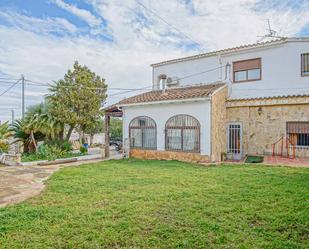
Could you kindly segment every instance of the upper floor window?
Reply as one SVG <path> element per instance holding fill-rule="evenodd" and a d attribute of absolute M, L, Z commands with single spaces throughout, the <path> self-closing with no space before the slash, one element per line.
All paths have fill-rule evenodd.
<path fill-rule="evenodd" d="M 304 76 L 309 76 L 309 53 L 304 53 L 306 54 L 301 54 L 301 75 Z"/>
<path fill-rule="evenodd" d="M 154 120 L 148 117 L 144 116 L 134 118 L 129 125 L 130 143 L 130 147 L 133 148 L 156 149 L 156 124 Z"/>
<path fill-rule="evenodd" d="M 233 62 L 233 78 L 234 82 L 241 82 L 250 81 L 261 80 L 261 58 L 257 58 L 255 59 L 243 60 L 241 61 Z"/>

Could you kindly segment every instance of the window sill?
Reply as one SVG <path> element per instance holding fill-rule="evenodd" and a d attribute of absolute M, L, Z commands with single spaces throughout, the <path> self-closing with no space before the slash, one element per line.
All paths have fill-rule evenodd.
<path fill-rule="evenodd" d="M 189 153 L 193 153 L 200 154 L 200 151 L 189 151 L 179 150 L 173 149 L 175 150 L 169 149 L 164 150 L 170 152 L 174 152 Z"/>
<path fill-rule="evenodd" d="M 130 147 L 130 149 L 141 150 L 157 150 L 157 148 L 151 148 L 137 147 Z"/>
<path fill-rule="evenodd" d="M 233 83 L 242 83 L 251 82 L 263 80 L 261 78 L 259 79 L 247 80 L 239 81 L 235 81 L 234 79 Z"/>

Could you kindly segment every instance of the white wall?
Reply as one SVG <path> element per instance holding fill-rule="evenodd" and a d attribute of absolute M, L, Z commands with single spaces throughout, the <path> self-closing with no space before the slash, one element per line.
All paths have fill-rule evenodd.
<path fill-rule="evenodd" d="M 124 126 L 123 135 L 124 141 L 129 138 L 129 124 L 133 118 L 140 116 L 147 116 L 151 118 L 156 122 L 157 128 L 157 150 L 165 150 L 165 135 L 164 130 L 166 121 L 171 117 L 178 114 L 186 114 L 190 115 L 194 117 L 200 122 L 201 128 L 200 132 L 201 154 L 204 155 L 210 155 L 210 143 L 211 139 L 210 134 L 211 125 L 210 112 L 210 101 L 206 100 L 201 101 L 182 103 L 158 104 L 152 105 L 123 107 L 123 118 Z"/>
<path fill-rule="evenodd" d="M 245 52 L 241 52 L 230 54 L 221 55 L 222 63 L 224 66 L 228 61 L 232 66 L 232 62 L 235 61 L 262 57 L 262 80 L 242 83 L 233 83 L 230 98 L 241 98 L 264 97 L 309 93 L 309 77 L 301 77 L 301 53 L 309 53 L 309 42 L 307 38 L 307 41 L 292 41 L 266 48 L 252 49 Z M 220 66 L 218 55 L 209 57 L 158 66 L 154 67 L 153 83 L 155 89 L 157 76 L 161 74 L 165 74 L 169 77 L 176 77 L 181 78 L 185 76 L 215 68 Z M 181 85 L 204 83 L 211 83 L 220 80 L 224 80 L 225 74 L 225 69 L 221 70 L 220 69 L 207 73 L 184 79 L 180 81 Z M 231 66 L 231 72 L 229 76 L 232 81 L 233 78 Z"/>

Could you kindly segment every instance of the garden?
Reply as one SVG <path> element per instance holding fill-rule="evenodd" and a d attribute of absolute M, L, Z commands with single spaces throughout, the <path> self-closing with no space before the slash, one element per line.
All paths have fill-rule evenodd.
<path fill-rule="evenodd" d="M 45 98 L 43 102 L 29 107 L 28 108 L 21 119 L 15 120 L 11 125 L 7 122 L 0 125 L 0 153 L 6 153 L 13 148 L 16 154 L 21 153 L 21 162 L 25 162 L 45 160 L 52 161 L 56 159 L 70 158 L 80 156 L 87 155 L 89 147 L 94 146 L 93 139 L 94 135 L 103 132 L 104 128 L 102 105 L 105 101 L 107 97 L 107 85 L 104 79 L 94 73 L 87 67 L 75 62 L 73 68 L 67 71 L 63 78 L 57 81 L 49 87 L 49 93 Z M 121 137 L 121 120 L 112 120 L 113 124 L 112 129 L 112 136 Z M 74 132 L 78 134 L 78 139 L 72 143 L 71 135 Z M 103 141 L 98 145 L 102 146 Z"/>
<path fill-rule="evenodd" d="M 45 190 L 39 195 L 19 204 L 0 209 L 0 248 L 206 248 L 309 248 L 309 212 L 308 208 L 309 168 L 296 168 L 243 165 L 202 166 L 174 161 L 131 160 L 115 160 L 64 168 L 58 171 L 47 180 Z"/>

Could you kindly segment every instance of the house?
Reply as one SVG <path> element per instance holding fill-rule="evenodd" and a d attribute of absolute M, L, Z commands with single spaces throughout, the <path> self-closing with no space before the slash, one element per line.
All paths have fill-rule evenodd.
<path fill-rule="evenodd" d="M 113 112 L 122 112 L 123 120 L 123 129 L 124 149 L 127 154 L 133 157 L 159 159 L 173 159 L 189 161 L 220 161 L 226 157 L 233 159 L 240 159 L 247 155 L 265 155 L 278 154 L 296 157 L 309 157 L 309 37 L 301 38 L 281 38 L 270 41 L 247 45 L 160 62 L 151 65 L 153 71 L 152 80 L 153 90 L 148 92 L 122 100 L 111 108 L 106 109 L 107 116 Z"/>

